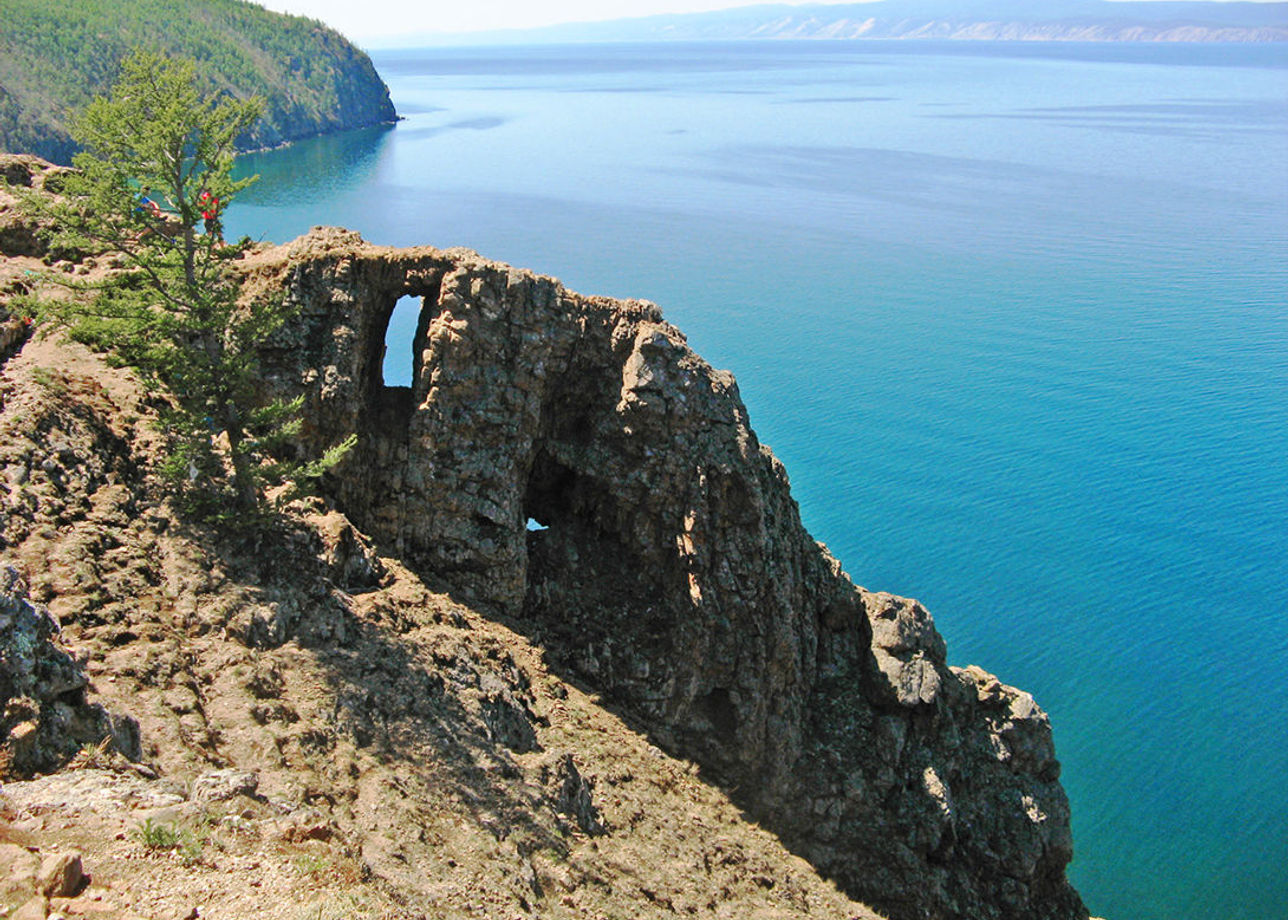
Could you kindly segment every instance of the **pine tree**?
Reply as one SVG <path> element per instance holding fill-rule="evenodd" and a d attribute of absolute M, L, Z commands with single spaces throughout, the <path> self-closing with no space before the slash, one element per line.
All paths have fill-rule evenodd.
<path fill-rule="evenodd" d="M 351 438 L 310 463 L 277 459 L 282 447 L 299 432 L 301 400 L 259 403 L 257 347 L 291 316 L 283 299 L 242 302 L 239 282 L 230 265 L 243 251 L 221 240 L 219 213 L 255 179 L 232 179 L 236 140 L 262 115 L 262 100 L 204 96 L 199 89 L 195 63 L 137 51 L 123 63 L 121 76 L 108 96 L 93 100 L 76 123 L 73 135 L 82 146 L 55 210 L 56 245 L 87 251 L 118 254 L 125 267 L 94 287 L 93 298 L 66 303 L 62 315 L 76 338 L 103 346 L 166 396 L 169 407 L 161 416 L 171 451 L 161 470 L 191 509 L 208 518 L 251 512 L 261 504 L 264 485 L 319 476 L 342 458 L 354 442 Z"/>

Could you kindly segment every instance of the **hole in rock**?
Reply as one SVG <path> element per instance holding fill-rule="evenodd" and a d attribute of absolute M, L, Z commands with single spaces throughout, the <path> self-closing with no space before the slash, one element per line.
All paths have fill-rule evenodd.
<path fill-rule="evenodd" d="M 385 335 L 385 346 L 382 370 L 383 386 L 388 387 L 412 387 L 415 362 L 414 346 L 421 309 L 421 297 L 405 296 L 397 301 L 390 317 Z"/>
<path fill-rule="evenodd" d="M 715 688 L 706 697 L 699 700 L 698 704 L 707 717 L 717 738 L 730 742 L 736 737 L 737 723 L 737 712 L 729 691 L 723 688 Z"/>
<path fill-rule="evenodd" d="M 551 458 L 543 450 L 538 452 L 530 474 L 524 499 L 524 510 L 528 531 L 544 531 L 573 514 L 578 492 L 576 473 Z"/>

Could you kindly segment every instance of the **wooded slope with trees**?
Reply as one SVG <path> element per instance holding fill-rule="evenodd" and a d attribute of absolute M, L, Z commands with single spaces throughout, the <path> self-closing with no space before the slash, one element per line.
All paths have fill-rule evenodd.
<path fill-rule="evenodd" d="M 135 48 L 195 59 L 207 92 L 227 92 L 239 99 L 260 94 L 267 102 L 264 119 L 240 143 L 246 148 L 267 146 L 331 131 L 391 122 L 397 117 L 387 89 L 365 53 L 318 20 L 274 13 L 242 0 L 67 0 L 4 0 L 0 26 L 0 150 L 38 154 L 59 163 L 68 163 L 75 149 L 68 132 L 69 117 L 116 81 L 122 59 Z"/>

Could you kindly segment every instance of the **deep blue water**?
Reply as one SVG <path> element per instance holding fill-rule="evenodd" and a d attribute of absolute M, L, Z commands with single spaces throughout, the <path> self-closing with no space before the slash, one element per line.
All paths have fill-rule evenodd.
<path fill-rule="evenodd" d="M 1279 919 L 1288 898 L 1288 48 L 1281 46 L 1024 45 L 900 43 L 779 43 L 384 51 L 374 57 L 406 120 L 391 130 L 356 132 L 246 159 L 264 178 L 229 213 L 229 231 L 285 240 L 317 224 L 345 224 L 378 243 L 460 245 L 561 278 L 578 291 L 655 299 L 709 361 L 735 371 L 757 432 L 787 464 L 807 527 L 830 546 L 861 585 L 919 597 L 934 613 L 954 664 L 978 663 L 1034 694 L 1051 715 L 1073 809 L 1077 855 L 1070 874 L 1094 913 L 1117 920 Z"/>

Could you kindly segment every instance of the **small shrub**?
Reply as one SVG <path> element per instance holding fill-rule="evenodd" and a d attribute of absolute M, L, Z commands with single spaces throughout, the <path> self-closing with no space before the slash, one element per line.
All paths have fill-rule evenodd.
<path fill-rule="evenodd" d="M 147 851 L 174 851 L 185 866 L 200 863 L 205 842 L 205 834 L 198 834 L 176 822 L 158 823 L 149 818 L 137 826 L 134 833 L 135 838 Z"/>
<path fill-rule="evenodd" d="M 315 878 L 326 874 L 332 866 L 331 861 L 324 856 L 313 854 L 301 854 L 294 859 L 295 867 L 301 874 Z"/>
<path fill-rule="evenodd" d="M 114 759 L 113 738 L 107 737 L 96 745 L 84 745 L 65 769 L 70 770 L 93 769 L 105 769 L 111 767 Z"/>
<path fill-rule="evenodd" d="M 158 823 L 149 818 L 136 826 L 133 837 L 147 850 L 166 850 L 175 848 L 179 844 L 180 834 L 178 826 L 174 823 L 164 824 Z"/>

